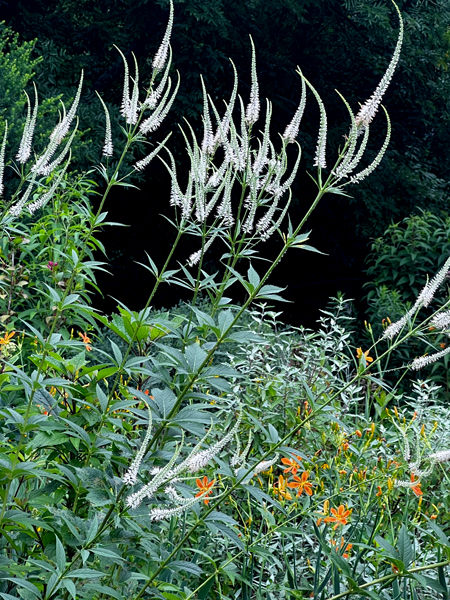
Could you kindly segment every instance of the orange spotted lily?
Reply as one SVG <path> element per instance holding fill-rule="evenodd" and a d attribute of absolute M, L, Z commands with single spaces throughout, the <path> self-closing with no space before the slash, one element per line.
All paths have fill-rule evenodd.
<path fill-rule="evenodd" d="M 204 502 L 207 506 L 209 502 L 209 498 L 205 498 L 212 493 L 212 489 L 215 483 L 215 479 L 209 482 L 207 476 L 204 476 L 203 479 L 196 479 L 196 484 L 200 491 L 194 497 L 205 496 Z"/>
<path fill-rule="evenodd" d="M 356 355 L 359 361 L 361 359 L 364 354 L 365 363 L 369 363 L 373 362 L 373 358 L 369 356 L 369 350 L 363 352 L 361 347 L 360 346 L 357 350 Z"/>
<path fill-rule="evenodd" d="M 88 351 L 88 352 L 92 350 L 92 346 L 88 345 L 91 343 L 91 339 L 88 337 L 86 333 L 79 332 L 79 336 L 81 337 L 83 342 L 85 345 L 86 351 Z"/>
<path fill-rule="evenodd" d="M 286 467 L 288 468 L 284 469 L 284 473 L 289 473 L 290 471 L 293 475 L 297 475 L 296 474 L 300 468 L 300 463 L 302 459 L 300 456 L 296 455 L 295 458 L 297 460 L 286 458 L 282 458 L 281 460 L 282 464 L 288 466 Z"/>
<path fill-rule="evenodd" d="M 293 489 L 297 489 L 297 496 L 300 496 L 304 490 L 306 494 L 310 496 L 313 494 L 312 485 L 308 480 L 309 474 L 309 470 L 302 473 L 301 477 L 294 475 L 293 480 L 287 484 L 289 488 Z"/>
<path fill-rule="evenodd" d="M 351 514 L 352 510 L 346 510 L 344 505 L 340 505 L 337 509 L 331 507 L 331 512 L 332 516 L 329 516 L 324 519 L 324 522 L 329 523 L 335 523 L 333 529 L 336 529 L 338 526 L 347 524 L 347 519 Z"/>
<path fill-rule="evenodd" d="M 423 491 L 421 489 L 421 484 L 422 483 L 418 482 L 414 484 L 416 485 L 411 486 L 411 488 L 415 495 L 419 497 L 423 495 Z M 414 474 L 411 474 L 411 482 L 414 483 L 415 481 L 415 479 Z"/>
<path fill-rule="evenodd" d="M 9 332 L 11 333 L 5 332 L 5 333 L 3 338 L 0 338 L 0 345 L 5 345 L 9 344 L 12 338 L 15 334 L 15 331 Z"/>

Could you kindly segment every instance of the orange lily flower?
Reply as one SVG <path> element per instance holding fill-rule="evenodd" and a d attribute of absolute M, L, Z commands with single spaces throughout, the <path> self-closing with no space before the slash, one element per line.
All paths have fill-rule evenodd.
<path fill-rule="evenodd" d="M 284 469 L 284 473 L 287 473 L 292 472 L 293 475 L 297 475 L 296 474 L 300 468 L 300 464 L 299 464 L 302 460 L 301 456 L 296 455 L 295 457 L 297 460 L 292 459 L 284 458 L 281 459 L 282 464 L 286 465 L 288 468 Z"/>
<path fill-rule="evenodd" d="M 274 490 L 277 495 L 281 498 L 288 499 L 286 500 L 291 500 L 292 496 L 287 489 L 287 479 L 284 478 L 283 475 L 279 475 L 278 482 L 274 484 Z"/>
<path fill-rule="evenodd" d="M 206 506 L 209 502 L 209 500 L 206 496 L 209 496 L 212 492 L 212 488 L 215 483 L 215 479 L 209 482 L 207 476 L 204 476 L 203 479 L 196 479 L 196 484 L 200 491 L 194 497 L 198 497 L 204 494 L 205 498 L 204 502 Z"/>
<path fill-rule="evenodd" d="M 86 351 L 88 351 L 88 352 L 92 350 L 92 348 L 89 344 L 91 343 L 91 339 L 88 337 L 86 333 L 83 333 L 79 332 L 79 336 L 81 337 L 83 342 L 85 345 Z"/>
<path fill-rule="evenodd" d="M 307 495 L 311 496 L 313 493 L 311 482 L 307 481 L 309 476 L 309 470 L 302 473 L 301 477 L 294 475 L 293 481 L 287 484 L 289 488 L 298 490 L 297 497 L 301 495 L 304 490 Z"/>
<path fill-rule="evenodd" d="M 343 549 L 345 542 L 343 537 L 341 537 L 341 541 L 340 546 L 338 549 L 336 540 L 332 540 L 331 543 L 334 547 L 336 551 L 341 550 Z M 344 553 L 342 554 L 343 558 L 348 559 L 349 557 L 348 551 L 349 553 L 353 546 L 354 545 L 350 543 L 346 545 Z"/>
<path fill-rule="evenodd" d="M 364 354 L 364 358 L 367 364 L 368 363 L 373 362 L 373 357 L 372 359 L 369 355 L 369 350 L 364 352 L 363 352 L 361 347 L 359 348 L 357 348 L 356 357 L 357 355 L 358 360 L 360 360 Z"/>
<path fill-rule="evenodd" d="M 411 486 L 411 488 L 415 495 L 419 497 L 423 495 L 423 491 L 421 489 L 421 484 L 422 483 L 418 482 L 413 486 Z M 411 482 L 414 483 L 415 481 L 415 479 L 414 474 L 411 474 Z"/>
<path fill-rule="evenodd" d="M 15 331 L 9 333 L 7 332 L 6 331 L 3 338 L 0 338 L 0 345 L 6 345 L 10 343 L 10 341 L 15 334 Z"/>
<path fill-rule="evenodd" d="M 337 510 L 335 508 L 331 508 L 332 516 L 329 516 L 324 519 L 324 522 L 329 523 L 336 523 L 333 529 L 336 529 L 340 525 L 346 525 L 348 517 L 352 514 L 352 510 L 346 510 L 344 505 L 340 505 Z"/>

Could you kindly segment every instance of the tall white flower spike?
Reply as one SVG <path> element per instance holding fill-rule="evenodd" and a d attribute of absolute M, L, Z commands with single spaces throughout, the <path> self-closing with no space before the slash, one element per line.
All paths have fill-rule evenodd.
<path fill-rule="evenodd" d="M 7 139 L 8 129 L 8 123 L 9 122 L 5 121 L 5 129 L 2 144 L 0 150 L 0 196 L 3 196 L 4 187 L 3 178 L 4 178 L 5 158 L 5 152 Z"/>
<path fill-rule="evenodd" d="M 393 2 L 399 16 L 400 24 L 399 34 L 395 50 L 389 65 L 384 75 L 371 97 L 361 107 L 356 117 L 356 122 L 359 127 L 367 127 L 371 123 L 375 116 L 381 103 L 381 101 L 391 81 L 399 60 L 403 39 L 404 29 L 402 17 L 397 5 Z"/>
<path fill-rule="evenodd" d="M 260 109 L 259 88 L 256 67 L 256 56 L 255 47 L 252 38 L 250 37 L 252 48 L 251 78 L 251 83 L 250 100 L 246 110 L 246 120 L 248 125 L 253 125 L 258 120 L 259 116 Z"/>
<path fill-rule="evenodd" d="M 36 122 L 38 107 L 38 96 L 35 84 L 33 82 L 35 97 L 35 102 L 32 115 L 31 112 L 31 105 L 29 97 L 26 93 L 28 109 L 27 110 L 27 116 L 21 141 L 18 152 L 16 156 L 17 161 L 21 164 L 25 164 L 28 160 L 31 154 L 32 147 L 32 143 Z"/>
<path fill-rule="evenodd" d="M 174 13 L 174 9 L 172 0 L 170 2 L 170 13 L 168 22 L 164 36 L 161 44 L 157 52 L 154 57 L 152 64 L 154 70 L 158 72 L 164 69 L 168 56 L 169 52 L 169 48 L 170 40 L 173 24 Z"/>

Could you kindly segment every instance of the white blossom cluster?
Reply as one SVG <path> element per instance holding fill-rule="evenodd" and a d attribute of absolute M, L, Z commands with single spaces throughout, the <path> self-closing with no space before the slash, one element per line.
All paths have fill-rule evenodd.
<path fill-rule="evenodd" d="M 356 117 L 356 123 L 358 127 L 368 127 L 374 118 L 383 97 L 391 81 L 400 57 L 400 54 L 403 41 L 404 26 L 399 10 L 395 3 L 394 4 L 400 19 L 400 25 L 399 34 L 395 50 L 389 65 L 385 73 L 370 99 L 365 102 L 361 107 Z"/>
<path fill-rule="evenodd" d="M 427 283 L 419 294 L 413 306 L 401 319 L 394 323 L 391 323 L 385 330 L 383 334 L 383 338 L 392 339 L 397 335 L 422 307 L 427 307 L 432 301 L 437 291 L 440 287 L 445 279 L 450 269 L 450 256 L 445 262 L 443 266 L 438 272 L 432 280 Z M 427 359 L 426 365 L 434 360 L 429 361 L 431 357 L 422 357 Z M 440 322 L 438 314 L 435 318 L 437 323 Z M 445 320 L 445 316 L 441 317 Z M 438 326 L 434 322 L 434 326 Z M 439 355 L 436 360 L 441 357 Z"/>
<path fill-rule="evenodd" d="M 413 383 L 414 397 L 411 397 L 412 403 L 410 403 L 411 410 L 414 410 L 414 415 L 409 424 L 404 421 L 393 419 L 393 424 L 399 431 L 403 444 L 403 458 L 406 463 L 411 474 L 411 480 L 395 480 L 396 487 L 405 487 L 412 488 L 420 484 L 420 480 L 431 475 L 436 465 L 450 461 L 450 450 L 442 450 L 427 454 L 423 454 L 422 431 L 429 423 L 434 421 L 435 408 L 439 414 L 443 408 L 434 405 L 436 394 L 440 388 L 426 381 L 418 381 Z M 408 430 L 412 430 L 413 450 L 408 435 Z M 428 446 L 431 437 L 429 433 L 426 437 Z M 421 468 L 423 463 L 428 463 L 427 468 Z"/>
<path fill-rule="evenodd" d="M 431 323 L 432 326 L 438 329 L 445 330 L 449 328 L 450 326 L 450 311 L 446 311 L 440 312 L 432 318 Z"/>
<path fill-rule="evenodd" d="M 365 102 L 355 116 L 345 99 L 339 94 L 348 109 L 351 120 L 351 126 L 345 151 L 338 166 L 333 173 L 337 180 L 350 177 L 350 183 L 358 183 L 371 174 L 379 165 L 387 149 L 391 134 L 391 124 L 387 111 L 383 108 L 387 121 L 387 132 L 383 145 L 375 158 L 369 166 L 356 174 L 352 174 L 364 155 L 368 142 L 370 125 L 379 109 L 383 97 L 391 81 L 399 60 L 403 39 L 404 27 L 402 18 L 397 6 L 393 3 L 398 13 L 400 25 L 398 37 L 395 49 L 387 70 L 369 100 Z M 363 136 L 358 146 L 358 140 L 362 134 Z"/>
<path fill-rule="evenodd" d="M 26 175 L 26 188 L 22 195 L 8 211 L 14 217 L 18 217 L 26 206 L 32 214 L 46 204 L 55 193 L 65 174 L 70 160 L 70 151 L 78 126 L 73 127 L 81 96 L 84 76 L 82 72 L 74 99 L 68 111 L 62 104 L 62 114 L 58 123 L 53 129 L 47 146 L 28 171 Z M 163 40 L 153 60 L 153 75 L 144 102 L 139 103 L 139 71 L 136 58 L 133 53 L 134 67 L 134 77 L 130 77 L 130 70 L 124 54 L 119 50 L 124 62 L 124 80 L 121 109 L 121 113 L 128 125 L 137 127 L 141 135 L 157 130 L 170 109 L 179 85 L 169 98 L 171 84 L 169 73 L 171 62 L 170 39 L 173 23 L 173 3 L 170 1 L 170 16 Z M 19 165 L 26 165 L 32 156 L 34 135 L 39 107 L 38 93 L 34 86 L 34 104 L 32 109 L 30 98 L 26 92 L 27 114 L 19 147 L 15 157 Z M 100 97 L 105 114 L 105 139 L 102 151 L 103 156 L 111 157 L 114 150 L 112 136 L 110 115 L 104 100 Z M 3 181 L 5 164 L 5 152 L 9 127 L 5 122 L 5 130 L 0 150 L 0 196 L 4 189 Z M 62 165 L 60 172 L 52 178 L 52 182 L 48 191 L 37 197 L 33 192 L 41 183 L 38 179 L 39 175 L 46 178 L 53 175 Z M 164 146 L 166 140 L 134 166 L 138 170 L 143 170 Z M 153 88 L 154 81 L 160 71 L 164 71 L 157 87 Z M 143 113 L 148 110 L 153 111 L 149 117 Z"/>
<path fill-rule="evenodd" d="M 162 468 L 155 468 L 152 472 L 153 477 L 150 482 L 144 485 L 137 491 L 127 497 L 126 502 L 127 506 L 134 509 L 138 507 L 145 498 L 151 499 L 164 486 L 166 496 L 171 503 L 177 504 L 176 508 L 164 509 L 153 509 L 150 514 L 153 520 L 163 519 L 165 514 L 179 514 L 201 500 L 205 496 L 201 495 L 189 500 L 180 497 L 173 486 L 182 473 L 195 473 L 202 469 L 215 458 L 219 453 L 233 438 L 239 429 L 242 417 L 242 411 L 240 410 L 234 425 L 225 436 L 207 449 L 201 449 L 210 432 L 208 431 L 204 438 L 199 441 L 186 458 L 177 464 L 183 445 L 183 438 L 168 463 Z M 151 413 L 149 408 L 149 426 L 141 448 L 123 478 L 123 482 L 127 485 L 133 485 L 137 480 L 138 471 L 146 452 L 151 433 Z"/>
<path fill-rule="evenodd" d="M 252 40 L 252 59 L 250 100 L 246 108 L 237 93 L 238 81 L 236 70 L 233 91 L 224 113 L 221 117 L 206 91 L 203 79 L 203 138 L 201 143 L 197 142 L 195 134 L 188 124 L 190 137 L 183 132 L 191 165 L 186 187 L 182 190 L 178 180 L 174 157 L 170 154 L 170 166 L 166 164 L 172 180 L 171 205 L 180 209 L 182 219 L 191 224 L 191 230 L 199 235 L 206 230 L 203 247 L 189 257 L 189 265 L 198 264 L 215 239 L 227 234 L 228 229 L 235 224 L 236 216 L 233 205 L 233 187 L 236 182 L 245 183 L 246 194 L 239 215 L 241 230 L 249 239 L 267 240 L 278 228 L 285 216 L 290 202 L 290 197 L 281 205 L 283 197 L 289 192 L 298 170 L 301 155 L 300 148 L 295 162 L 288 176 L 287 144 L 295 142 L 306 103 L 306 85 L 302 79 L 302 94 L 299 106 L 283 134 L 281 151 L 277 152 L 270 138 L 270 127 L 272 112 L 271 103 L 267 102 L 264 127 L 259 136 L 254 134 L 252 129 L 260 114 L 260 103 L 256 69 L 255 49 Z M 238 127 L 232 115 L 237 104 L 240 114 Z M 213 127 L 212 109 L 217 125 Z"/>
<path fill-rule="evenodd" d="M 250 100 L 246 110 L 246 120 L 249 125 L 254 125 L 259 118 L 260 109 L 259 88 L 257 76 L 256 65 L 255 47 L 252 38 L 250 38 L 252 47 L 251 79 L 251 83 Z"/>
<path fill-rule="evenodd" d="M 35 102 L 32 115 L 31 112 L 31 105 L 29 96 L 25 92 L 27 99 L 27 116 L 18 152 L 16 156 L 17 161 L 21 164 L 25 164 L 28 160 L 31 154 L 34 131 L 36 123 L 38 107 L 38 96 L 36 87 L 34 84 Z"/>
<path fill-rule="evenodd" d="M 253 439 L 253 435 L 251 431 L 249 431 L 248 439 L 247 443 L 245 447 L 241 453 L 241 446 L 239 434 L 235 436 L 236 445 L 236 449 L 230 461 L 230 465 L 233 467 L 238 467 L 245 464 L 249 452 L 252 444 Z M 235 472 L 236 473 L 238 469 L 236 469 Z"/>
<path fill-rule="evenodd" d="M 69 132 L 75 119 L 80 100 L 83 82 L 83 73 L 82 73 L 75 97 L 69 110 L 66 112 L 64 105 L 62 117 L 51 133 L 49 142 L 43 152 L 36 160 L 29 170 L 27 178 L 27 187 L 22 195 L 8 211 L 14 217 L 18 217 L 26 206 L 31 214 L 46 204 L 53 196 L 65 175 L 70 159 L 70 149 L 77 129 L 77 125 L 55 159 L 54 156 Z M 27 115 L 16 159 L 19 164 L 24 165 L 29 161 L 32 151 L 34 133 L 38 111 L 38 95 L 35 87 L 35 100 L 33 110 L 31 110 L 31 102 L 27 94 Z M 50 177 L 64 163 L 63 167 L 59 173 L 53 177 L 53 182 L 48 191 L 37 197 L 32 195 L 38 183 L 37 176 Z M 3 193 L 3 179 L 5 156 L 5 151 L 8 129 L 6 124 L 4 137 L 0 152 L 0 193 Z M 28 201 L 33 198 L 32 202 Z"/>
<path fill-rule="evenodd" d="M 415 358 L 412 362 L 410 366 L 412 370 L 419 370 L 437 361 L 445 356 L 450 353 L 450 347 L 446 348 L 430 355 L 426 355 L 419 357 Z"/>
<path fill-rule="evenodd" d="M 142 103 L 139 99 L 139 70 L 136 56 L 132 53 L 134 65 L 134 78 L 130 73 L 130 69 L 127 59 L 121 50 L 116 47 L 122 58 L 124 66 L 124 79 L 120 112 L 135 135 L 138 131 L 144 135 L 157 130 L 170 110 L 177 93 L 179 81 L 172 95 L 170 97 L 171 81 L 169 74 L 171 63 L 170 37 L 172 32 L 174 11 L 173 4 L 171 0 L 169 19 L 162 42 L 152 62 L 153 74 L 149 87 L 146 91 L 146 97 Z M 102 152 L 104 156 L 109 157 L 113 156 L 113 145 L 110 116 L 107 106 L 99 95 L 105 114 L 105 140 Z M 160 151 L 164 144 L 160 144 L 156 149 L 135 164 L 135 169 L 142 171 Z M 155 90 L 154 83 L 157 76 L 162 71 L 164 71 L 160 81 Z M 153 113 L 149 116 L 144 115 L 147 110 Z"/>

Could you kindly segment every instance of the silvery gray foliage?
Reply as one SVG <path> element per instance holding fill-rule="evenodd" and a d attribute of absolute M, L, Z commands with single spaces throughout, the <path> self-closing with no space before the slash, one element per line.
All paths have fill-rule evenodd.
<path fill-rule="evenodd" d="M 412 477 L 408 480 L 395 480 L 396 487 L 412 488 L 418 485 L 422 479 L 430 476 L 437 464 L 445 463 L 450 460 L 448 425 L 449 412 L 438 399 L 441 387 L 430 381 L 420 380 L 412 384 L 412 396 L 407 397 L 408 412 L 403 420 L 401 414 L 399 420 L 393 417 L 392 421 L 399 433 L 399 440 L 402 446 L 402 456 Z M 397 455 L 392 455 L 392 459 L 398 459 Z M 430 451 L 431 443 L 435 447 Z"/>
<path fill-rule="evenodd" d="M 318 397 L 322 393 L 326 394 L 330 389 L 341 389 L 339 413 L 345 413 L 364 399 L 363 387 L 359 381 L 347 385 L 355 374 L 355 366 L 347 350 L 351 335 L 347 328 L 352 319 L 346 315 L 349 300 L 338 298 L 330 311 L 322 311 L 317 332 L 301 328 L 285 327 L 277 320 L 281 313 L 267 311 L 265 305 L 250 313 L 254 322 L 253 329 L 264 332 L 264 343 L 256 344 L 229 355 L 230 362 L 252 382 L 252 388 L 261 387 L 275 389 L 278 398 L 296 397 L 307 401 L 305 386 L 315 389 Z"/>

